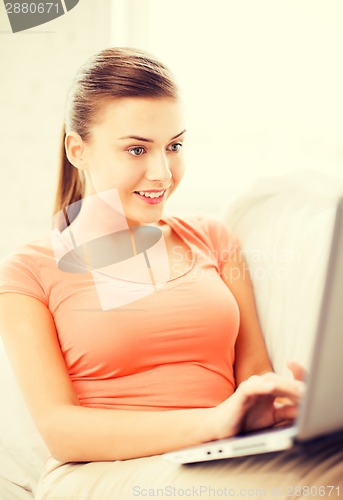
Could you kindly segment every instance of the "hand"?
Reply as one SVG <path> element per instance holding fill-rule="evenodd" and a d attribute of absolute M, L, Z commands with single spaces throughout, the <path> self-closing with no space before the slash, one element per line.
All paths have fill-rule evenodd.
<path fill-rule="evenodd" d="M 294 361 L 288 361 L 287 366 L 292 373 L 295 380 L 297 380 L 305 382 L 308 374 L 307 373 L 306 369 L 296 362 Z M 281 398 L 276 398 L 275 403 L 279 404 L 288 405 L 293 403 L 287 398 L 284 398 L 280 397 Z"/>
<path fill-rule="evenodd" d="M 304 391 L 304 383 L 299 380 L 289 380 L 275 373 L 267 373 L 262 375 L 255 375 L 240 384 L 235 393 L 221 404 L 214 408 L 211 416 L 215 431 L 215 439 L 219 439 L 231 436 L 243 431 L 256 430 L 282 424 L 294 420 L 297 414 L 297 409 L 299 401 Z M 286 398 L 286 404 L 277 401 L 278 398 Z"/>
<path fill-rule="evenodd" d="M 307 372 L 304 367 L 301 366 L 301 365 L 294 361 L 290 361 L 286 364 L 292 373 L 295 380 L 306 381 L 307 376 Z"/>

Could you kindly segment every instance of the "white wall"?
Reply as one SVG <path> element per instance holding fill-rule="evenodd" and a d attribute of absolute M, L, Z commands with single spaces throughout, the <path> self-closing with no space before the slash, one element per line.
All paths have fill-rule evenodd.
<path fill-rule="evenodd" d="M 127 0 L 121 14 L 127 15 L 129 30 L 115 29 L 112 33 L 113 43 L 137 45 L 154 53 L 169 65 L 180 81 L 188 111 L 188 174 L 184 182 L 184 196 L 176 200 L 183 205 L 191 202 L 198 209 L 207 204 L 214 208 L 220 206 L 225 197 L 222 186 L 229 186 L 233 191 L 246 186 L 261 175 L 281 175 L 293 170 L 314 169 L 343 177 L 343 70 L 342 59 L 343 37 L 343 4 L 342 0 L 182 0 Z M 123 4 L 123 0 L 113 0 L 115 5 Z"/>
<path fill-rule="evenodd" d="M 55 191 L 60 137 L 63 120 L 63 111 L 66 93 L 78 66 L 93 53 L 110 44 L 109 0 L 80 0 L 79 4 L 67 14 L 53 21 L 30 30 L 12 34 L 3 1 L 0 5 L 0 55 L 1 67 L 0 90 L 0 225 L 1 229 L 0 248 L 0 259 L 12 251 L 15 245 L 33 239 L 49 229 Z"/>
<path fill-rule="evenodd" d="M 152 51 L 170 66 L 183 88 L 188 119 L 187 174 L 183 184 L 170 202 L 169 210 L 175 212 L 216 212 L 231 193 L 247 187 L 256 177 L 272 174 L 280 175 L 291 170 L 309 168 L 327 172 L 342 177 L 343 137 L 343 77 L 341 52 L 343 45 L 343 4 L 341 0 L 199 0 L 80 0 L 79 4 L 65 16 L 26 32 L 11 34 L 4 7 L 0 2 L 0 59 L 1 63 L 0 96 L 0 226 L 2 231 L 0 241 L 0 258 L 10 252 L 16 244 L 36 237 L 49 226 L 55 188 L 59 139 L 66 91 L 77 67 L 93 52 L 110 45 L 131 45 Z"/>

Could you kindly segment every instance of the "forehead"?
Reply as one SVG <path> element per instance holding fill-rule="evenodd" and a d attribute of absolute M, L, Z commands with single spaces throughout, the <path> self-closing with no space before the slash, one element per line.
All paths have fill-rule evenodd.
<path fill-rule="evenodd" d="M 94 135 L 108 133 L 117 138 L 129 135 L 137 135 L 154 139 L 165 136 L 172 137 L 178 133 L 184 128 L 182 108 L 180 100 L 173 98 L 125 98 L 121 99 L 108 101 L 102 108 L 98 114 L 97 121 L 92 130 Z"/>

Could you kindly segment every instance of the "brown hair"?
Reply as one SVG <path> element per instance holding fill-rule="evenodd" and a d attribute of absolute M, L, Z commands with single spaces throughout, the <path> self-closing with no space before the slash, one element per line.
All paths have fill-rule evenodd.
<path fill-rule="evenodd" d="M 90 58 L 79 70 L 68 94 L 66 103 L 65 122 L 63 129 L 58 184 L 54 211 L 57 212 L 82 199 L 84 194 L 84 181 L 78 170 L 68 160 L 65 149 L 65 136 L 71 131 L 76 131 L 85 142 L 89 139 L 92 128 L 102 108 L 112 99 L 118 99 L 128 97 L 144 97 L 155 98 L 170 97 L 177 98 L 178 90 L 171 73 L 164 65 L 148 53 L 132 48 L 110 48 L 101 51 Z"/>

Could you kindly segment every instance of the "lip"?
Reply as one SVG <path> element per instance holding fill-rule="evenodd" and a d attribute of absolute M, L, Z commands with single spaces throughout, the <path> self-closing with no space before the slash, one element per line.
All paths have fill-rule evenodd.
<path fill-rule="evenodd" d="M 166 191 L 168 188 L 169 190 L 170 185 L 169 187 L 157 189 L 144 190 L 140 189 L 135 191 L 136 192 L 146 192 L 151 193 L 149 192 L 153 193 L 155 192 Z"/>
<path fill-rule="evenodd" d="M 141 195 L 137 192 L 134 192 L 134 196 L 135 195 L 141 200 L 147 204 L 152 205 L 154 205 L 162 203 L 165 197 L 166 191 L 168 190 L 164 190 L 160 189 L 161 190 L 140 190 L 140 192 L 154 193 L 157 192 L 164 191 L 162 195 L 160 197 L 154 198 L 150 198 L 143 195 Z"/>

